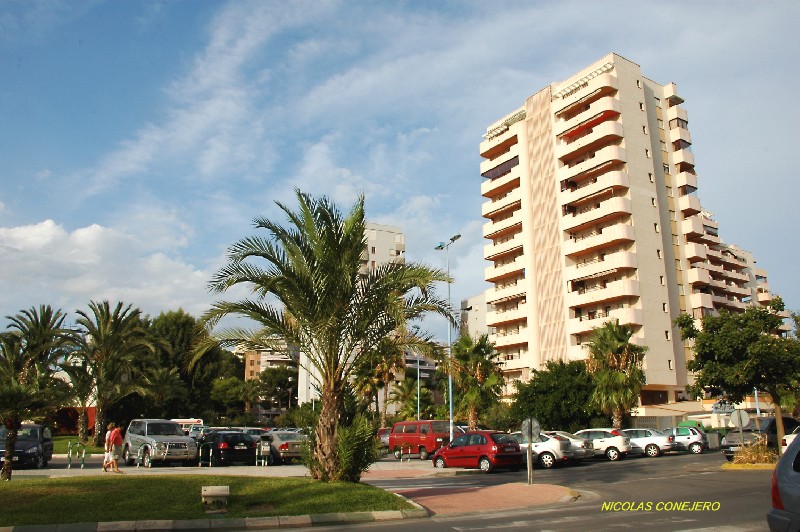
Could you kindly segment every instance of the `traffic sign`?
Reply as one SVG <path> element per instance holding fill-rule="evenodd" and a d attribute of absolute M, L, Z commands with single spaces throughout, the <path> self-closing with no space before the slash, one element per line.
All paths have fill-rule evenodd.
<path fill-rule="evenodd" d="M 744 410 L 738 409 L 731 414 L 731 421 L 735 427 L 740 428 L 740 429 L 747 425 L 750 419 L 750 415 Z"/>

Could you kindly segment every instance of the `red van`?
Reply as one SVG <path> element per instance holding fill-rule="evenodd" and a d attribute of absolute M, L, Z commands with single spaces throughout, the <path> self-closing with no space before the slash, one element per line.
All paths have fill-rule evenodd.
<path fill-rule="evenodd" d="M 422 420 L 418 421 L 406 421 L 395 423 L 389 436 L 389 449 L 393 451 L 395 458 L 400 459 L 403 455 L 412 454 L 418 454 L 421 460 L 427 460 L 431 454 L 448 442 L 450 438 L 450 422 L 446 420 Z M 461 430 L 455 426 L 454 430 L 461 434 Z"/>

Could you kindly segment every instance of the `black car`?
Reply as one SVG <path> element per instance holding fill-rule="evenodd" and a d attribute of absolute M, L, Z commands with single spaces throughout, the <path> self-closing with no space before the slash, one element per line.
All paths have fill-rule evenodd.
<path fill-rule="evenodd" d="M 37 424 L 24 424 L 18 429 L 13 461 L 14 466 L 28 466 L 40 468 L 46 468 L 53 455 L 53 445 L 52 432 L 48 427 Z M 6 427 L 0 427 L 0 462 L 5 460 L 5 451 L 7 432 Z"/>
<path fill-rule="evenodd" d="M 240 431 L 219 430 L 207 433 L 199 441 L 200 445 L 199 452 L 201 464 L 208 463 L 213 466 L 219 466 L 240 463 L 248 465 L 255 465 L 256 461 L 257 443 L 250 435 Z"/>

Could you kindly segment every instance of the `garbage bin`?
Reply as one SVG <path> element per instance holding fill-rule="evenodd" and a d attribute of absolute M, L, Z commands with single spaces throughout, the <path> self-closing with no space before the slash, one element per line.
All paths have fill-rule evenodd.
<path fill-rule="evenodd" d="M 721 447 L 721 435 L 717 432 L 707 432 L 708 444 L 708 449 L 711 451 L 719 451 Z"/>

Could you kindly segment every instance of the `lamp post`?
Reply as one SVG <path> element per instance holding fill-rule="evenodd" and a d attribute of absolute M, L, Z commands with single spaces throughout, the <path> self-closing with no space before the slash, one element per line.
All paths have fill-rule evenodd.
<path fill-rule="evenodd" d="M 457 233 L 450 238 L 448 242 L 441 242 L 434 248 L 437 250 L 445 250 L 446 254 L 447 287 L 448 291 L 448 306 L 451 306 L 451 286 L 449 263 L 449 246 L 462 236 Z M 453 394 L 452 369 L 448 366 L 448 397 L 449 411 L 450 433 L 450 441 L 452 441 L 454 436 L 453 403 Z M 448 359 L 451 359 L 452 333 L 452 326 L 448 319 Z"/>

